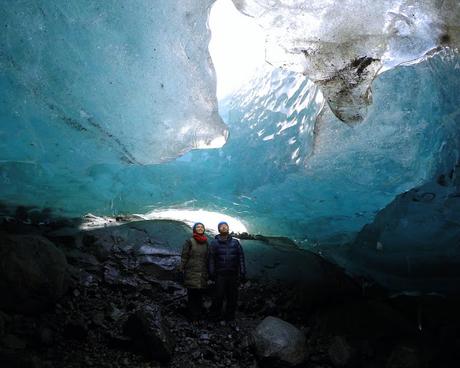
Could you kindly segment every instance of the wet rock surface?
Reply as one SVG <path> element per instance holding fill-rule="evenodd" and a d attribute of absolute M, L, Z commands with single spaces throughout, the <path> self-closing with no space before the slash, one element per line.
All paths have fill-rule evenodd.
<path fill-rule="evenodd" d="M 130 315 L 123 327 L 123 331 L 125 335 L 130 337 L 134 346 L 143 354 L 148 358 L 164 362 L 169 361 L 173 356 L 175 345 L 175 340 L 166 322 L 162 317 L 159 306 L 155 305 L 148 305 L 140 308 Z"/>
<path fill-rule="evenodd" d="M 264 319 L 256 328 L 253 334 L 256 353 L 258 357 L 266 363 L 275 366 L 285 365 L 288 366 L 294 366 L 302 363 L 306 355 L 306 349 L 305 336 L 303 332 L 292 325 L 278 318 L 269 316 Z"/>
<path fill-rule="evenodd" d="M 434 297 L 400 297 L 389 298 L 383 293 L 358 295 L 345 284 L 342 291 L 320 298 L 306 284 L 254 278 L 241 286 L 237 317 L 233 324 L 207 319 L 211 300 L 212 286 L 205 297 L 203 320 L 191 324 L 185 316 L 186 290 L 176 281 L 174 267 L 179 258 L 170 246 L 161 247 L 148 242 L 127 244 L 125 236 L 120 236 L 119 229 L 109 227 L 93 232 L 70 232 L 74 224 L 65 223 L 30 224 L 9 220 L 1 225 L 4 232 L 27 234 L 31 237 L 47 238 L 66 255 L 68 264 L 66 270 L 68 289 L 49 309 L 33 315 L 24 314 L 18 305 L 16 309 L 2 310 L 0 314 L 0 367 L 31 367 L 35 368 L 74 367 L 283 367 L 284 362 L 262 359 L 258 354 L 253 336 L 259 324 L 268 316 L 273 316 L 291 324 L 305 336 L 303 352 L 299 352 L 298 361 L 288 363 L 307 368 L 358 367 L 374 368 L 401 367 L 454 367 L 460 358 L 459 312 L 459 300 Z M 118 230 L 118 236 L 109 237 L 111 230 Z M 332 290 L 341 290 L 337 285 Z"/>

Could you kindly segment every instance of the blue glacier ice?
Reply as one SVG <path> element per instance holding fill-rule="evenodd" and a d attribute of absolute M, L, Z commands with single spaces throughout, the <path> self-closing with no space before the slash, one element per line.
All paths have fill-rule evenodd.
<path fill-rule="evenodd" d="M 383 1 L 365 8 L 369 15 L 385 14 L 375 23 L 353 20 L 353 10 L 363 2 L 349 0 L 340 6 L 340 16 L 334 17 L 338 2 L 330 0 L 319 14 L 319 8 L 308 8 L 305 1 L 275 1 L 233 1 L 240 10 L 258 19 L 266 27 L 269 50 L 269 62 L 246 86 L 219 102 L 215 96 L 215 74 L 207 47 L 210 35 L 206 22 L 213 1 L 107 1 L 103 3 L 81 0 L 65 3 L 41 0 L 0 5 L 2 31 L 0 47 L 0 182 L 0 201 L 5 204 L 35 206 L 68 216 L 80 216 L 89 212 L 99 215 L 143 214 L 162 209 L 200 209 L 219 212 L 239 218 L 252 233 L 286 236 L 311 249 L 341 249 L 330 256 L 354 273 L 366 274 L 366 263 L 353 261 L 353 253 L 341 254 L 345 243 L 374 249 L 404 249 L 403 230 L 385 238 L 363 236 L 364 226 L 384 217 L 385 208 L 405 192 L 424 185 L 435 185 L 443 174 L 447 178 L 460 159 L 460 74 L 458 1 L 444 1 L 439 9 L 433 1 L 423 1 L 417 6 L 405 1 Z M 419 235 L 409 224 L 411 239 L 424 236 L 424 247 L 432 250 L 419 260 L 425 263 L 444 246 L 455 253 L 460 215 L 451 199 L 460 192 L 459 183 L 454 181 L 448 185 L 448 201 L 435 206 L 454 209 L 433 224 L 439 230 Z M 378 277 L 399 258 L 392 253 L 377 274 L 369 275 L 397 290 L 403 278 Z M 432 221 L 432 207 L 417 218 L 395 209 L 390 216 L 413 221 L 422 228 Z M 319 22 L 312 30 L 301 22 L 316 16 Z M 281 33 L 287 23 L 292 33 Z M 445 232 L 451 234 L 444 239 L 438 235 Z M 411 289 L 421 289 L 415 282 Z"/>
<path fill-rule="evenodd" d="M 218 115 L 215 94 L 215 76 L 207 48 L 210 34 L 206 24 L 208 8 L 213 1 L 169 1 L 158 4 L 148 1 L 138 1 L 128 4 L 114 0 L 100 4 L 87 0 L 64 3 L 43 0 L 1 5 L 2 39 L 0 59 L 2 95 L 1 103 L 3 140 L 10 147 L 2 149 L 2 160 L 26 163 L 63 164 L 64 168 L 72 171 L 82 167 L 81 161 L 92 163 L 122 162 L 143 164 L 156 163 L 172 159 L 191 149 L 222 146 L 228 131 Z M 63 152 L 68 152 L 74 160 L 59 159 Z"/>

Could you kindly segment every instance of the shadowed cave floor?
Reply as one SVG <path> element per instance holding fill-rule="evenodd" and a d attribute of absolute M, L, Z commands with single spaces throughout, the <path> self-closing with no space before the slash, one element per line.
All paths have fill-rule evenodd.
<path fill-rule="evenodd" d="M 75 236 L 57 230 L 70 227 L 67 221 L 44 225 L 29 224 L 19 220 L 3 219 L 1 229 L 3 234 L 39 234 L 47 236 L 65 253 L 69 267 L 68 289 L 64 296 L 46 312 L 30 315 L 24 315 L 10 311 L 0 313 L 0 366 L 41 368 L 64 367 L 282 367 L 282 363 L 259 360 L 254 350 L 252 333 L 259 322 L 267 316 L 275 316 L 290 322 L 306 334 L 306 360 L 299 367 L 325 368 L 332 367 L 456 367 L 460 357 L 460 321 L 458 300 L 438 297 L 387 297 L 384 291 L 377 287 L 364 295 L 357 293 L 330 295 L 317 301 L 301 283 L 289 283 L 267 279 L 251 280 L 240 288 L 239 309 L 235 325 L 224 325 L 204 319 L 196 324 L 190 324 L 185 316 L 185 290 L 175 280 L 174 272 L 164 272 L 159 268 L 139 269 L 135 256 L 127 250 L 114 246 L 102 256 L 94 247 L 74 249 Z M 151 356 L 148 350 L 133 342 L 136 338 L 135 333 L 127 334 L 125 328 L 132 313 L 147 306 L 157 306 L 161 313 L 160 322 L 168 326 L 176 343 L 169 360 Z M 206 297 L 205 308 L 210 306 L 210 297 Z M 167 255 L 160 262 L 166 263 Z"/>

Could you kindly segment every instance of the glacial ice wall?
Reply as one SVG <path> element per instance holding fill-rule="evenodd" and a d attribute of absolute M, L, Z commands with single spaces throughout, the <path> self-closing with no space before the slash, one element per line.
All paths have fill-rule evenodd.
<path fill-rule="evenodd" d="M 341 265 L 350 273 L 375 282 L 395 292 L 458 294 L 460 277 L 460 254 L 459 250 L 460 234 L 460 165 L 456 165 L 451 170 L 424 184 L 399 195 L 387 206 L 378 213 L 372 222 L 364 226 L 354 241 L 348 245 L 323 254 Z"/>
<path fill-rule="evenodd" d="M 218 115 L 215 93 L 215 77 L 207 46 L 210 35 L 207 25 L 207 16 L 212 0 L 202 1 L 187 0 L 159 1 L 136 0 L 127 2 L 112 0 L 101 2 L 82 0 L 67 2 L 39 1 L 2 2 L 0 9 L 2 28 L 0 39 L 0 73 L 1 97 L 0 104 L 2 139 L 1 146 L 2 162 L 45 166 L 52 170 L 57 166 L 62 170 L 74 171 L 95 163 L 121 162 L 139 164 L 157 163 L 173 159 L 191 149 L 222 146 L 226 139 L 228 131 Z"/>
<path fill-rule="evenodd" d="M 362 124 L 354 128 L 344 125 L 324 104 L 324 99 L 318 87 L 306 78 L 300 78 L 293 72 L 268 68 L 246 88 L 220 104 L 220 111 L 231 132 L 227 144 L 219 149 L 193 151 L 174 161 L 158 165 L 92 164 L 79 175 L 60 172 L 58 177 L 52 171 L 38 167 L 35 171 L 9 163 L 2 164 L 3 180 L 9 180 L 10 184 L 2 187 L 2 198 L 21 198 L 22 202 L 63 209 L 78 214 L 89 212 L 100 214 L 143 213 L 160 208 L 199 209 L 220 212 L 240 218 L 251 232 L 288 236 L 301 241 L 307 246 L 318 244 L 337 244 L 352 240 L 355 234 L 397 195 L 448 171 L 458 159 L 460 97 L 455 92 L 460 83 L 459 55 L 445 51 L 417 65 L 397 68 L 381 75 L 375 82 L 374 102 Z"/>
<path fill-rule="evenodd" d="M 360 125 L 353 129 L 342 123 L 331 111 L 321 83 L 315 84 L 297 72 L 267 67 L 237 94 L 220 103 L 219 112 L 229 127 L 224 125 L 217 111 L 213 71 L 207 49 L 209 37 L 206 21 L 211 1 L 167 1 L 156 3 L 138 0 L 127 3 L 110 1 L 98 4 L 83 0 L 62 4 L 43 0 L 29 3 L 25 1 L 0 8 L 5 27 L 1 37 L 0 70 L 1 95 L 0 200 L 8 203 L 49 207 L 66 214 L 79 215 L 89 212 L 99 214 L 144 213 L 156 208 L 207 209 L 239 217 L 252 232 L 290 236 L 307 244 L 342 243 L 349 240 L 397 195 L 447 171 L 458 159 L 459 135 L 459 55 L 450 48 L 414 65 L 394 68 L 380 75 L 374 82 L 373 100 Z M 449 46 L 456 44 L 456 8 L 453 2 L 452 13 L 445 15 L 449 26 Z M 218 147 L 227 137 L 229 131 L 231 136 L 222 148 L 185 152 L 193 148 Z M 345 25 L 340 14 L 337 20 L 343 27 L 333 28 L 329 36 L 344 29 Z M 283 11 L 297 2 L 275 2 Z M 402 41 L 412 44 L 413 38 L 400 37 Z M 350 12 L 351 1 L 343 5 Z M 403 62 L 394 55 L 394 64 Z M 389 42 L 396 47 L 398 37 Z M 157 165 L 141 164 L 168 161 Z M 414 5 L 418 15 L 423 11 Z"/>
<path fill-rule="evenodd" d="M 363 120 L 366 114 L 366 107 L 372 102 L 371 83 L 379 73 L 401 64 L 416 61 L 441 47 L 447 46 L 455 48 L 460 46 L 460 3 L 456 0 L 441 1 L 437 0 L 383 0 L 376 2 L 361 0 L 318 0 L 314 1 L 296 0 L 232 0 L 237 8 L 244 13 L 256 19 L 266 32 L 266 50 L 267 60 L 274 65 L 286 67 L 309 76 L 313 80 L 321 87 L 330 107 L 338 118 L 349 124 L 357 123 Z"/>

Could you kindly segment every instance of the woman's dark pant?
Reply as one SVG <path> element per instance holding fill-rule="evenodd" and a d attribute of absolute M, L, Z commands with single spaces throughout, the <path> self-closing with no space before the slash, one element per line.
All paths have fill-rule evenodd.
<path fill-rule="evenodd" d="M 188 302 L 187 300 L 188 317 L 192 320 L 196 320 L 200 319 L 201 316 L 202 318 L 202 311 L 203 295 L 204 289 L 188 288 L 187 290 Z"/>
<path fill-rule="evenodd" d="M 223 318 L 228 321 L 234 320 L 237 306 L 238 294 L 238 290 L 239 284 L 238 275 L 232 274 L 222 274 L 216 276 L 215 293 L 214 298 L 212 306 L 212 310 L 211 314 L 213 318 L 220 318 L 222 315 L 222 308 L 225 299 L 226 301 L 226 305 L 225 310 L 223 314 Z"/>

